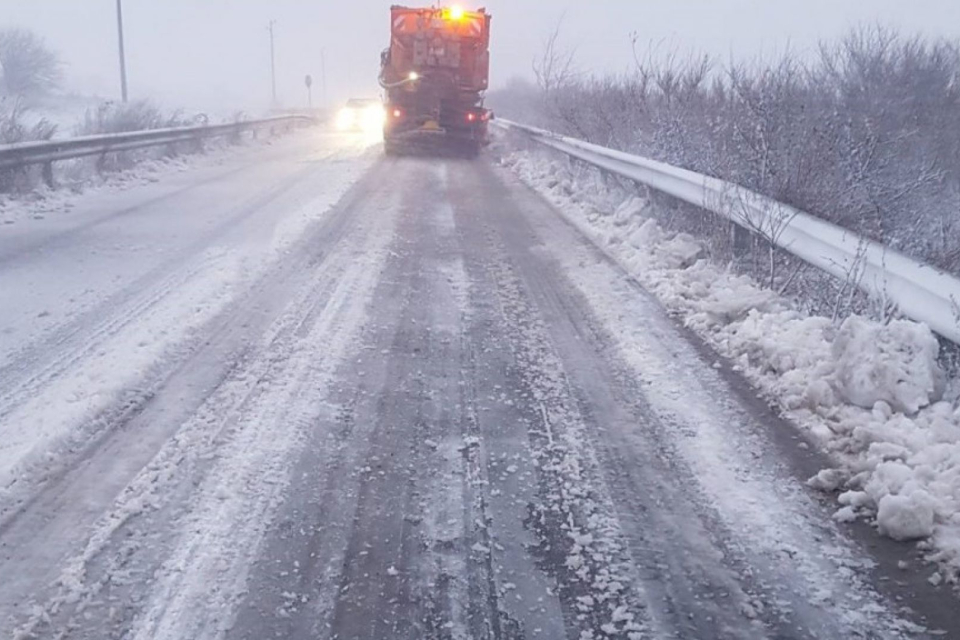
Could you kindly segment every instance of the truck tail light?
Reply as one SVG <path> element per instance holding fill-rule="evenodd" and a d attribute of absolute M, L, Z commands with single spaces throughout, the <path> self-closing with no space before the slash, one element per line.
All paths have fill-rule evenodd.
<path fill-rule="evenodd" d="M 467 121 L 471 123 L 476 122 L 478 118 L 477 114 L 473 112 L 469 112 L 467 115 Z"/>
<path fill-rule="evenodd" d="M 403 117 L 403 111 L 399 108 L 394 108 L 391 112 L 392 117 L 395 119 L 399 119 Z"/>

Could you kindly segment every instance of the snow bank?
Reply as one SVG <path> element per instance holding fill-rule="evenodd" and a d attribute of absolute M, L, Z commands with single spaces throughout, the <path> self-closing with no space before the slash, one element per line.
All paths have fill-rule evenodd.
<path fill-rule="evenodd" d="M 807 483 L 819 490 L 838 493 L 837 521 L 865 518 L 874 523 L 880 533 L 897 540 L 928 540 L 931 560 L 941 562 L 946 579 L 957 581 L 960 576 L 960 411 L 955 400 L 945 400 L 945 375 L 938 365 L 939 345 L 931 331 L 923 324 L 897 319 L 886 326 L 862 317 L 849 317 L 838 327 L 828 318 L 805 315 L 752 280 L 708 261 L 696 239 L 686 234 L 667 233 L 651 218 L 647 201 L 609 189 L 592 174 L 573 175 L 566 165 L 530 151 L 506 154 L 502 162 L 551 201 L 572 221 L 600 244 L 669 309 L 732 361 L 762 393 L 777 403 L 785 416 L 813 435 L 838 463 L 837 468 L 824 470 Z"/>
<path fill-rule="evenodd" d="M 833 343 L 833 353 L 837 367 L 836 376 L 837 388 L 843 398 L 854 405 L 870 409 L 879 402 L 885 402 L 895 411 L 912 414 L 942 397 L 944 386 L 944 376 L 938 365 L 939 345 L 936 339 L 926 327 L 913 322 L 896 320 L 885 327 L 858 317 L 851 317 L 845 321 Z"/>
<path fill-rule="evenodd" d="M 0 228 L 33 219 L 42 220 L 48 215 L 60 214 L 64 211 L 71 209 L 80 194 L 86 195 L 107 192 L 121 191 L 134 187 L 157 182 L 175 174 L 222 162 L 238 153 L 237 148 L 223 145 L 209 147 L 206 153 L 146 159 L 123 171 L 84 175 L 82 179 L 74 180 L 58 175 L 59 186 L 54 188 L 42 185 L 31 191 L 20 194 L 0 194 Z M 83 162 L 79 160 L 60 163 L 65 164 Z M 253 146 L 245 146 L 238 149 L 249 149 Z"/>

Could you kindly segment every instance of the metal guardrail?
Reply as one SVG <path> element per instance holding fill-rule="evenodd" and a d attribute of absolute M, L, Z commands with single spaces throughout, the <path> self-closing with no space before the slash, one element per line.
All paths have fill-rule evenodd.
<path fill-rule="evenodd" d="M 311 117 L 291 115 L 226 124 L 183 127 L 101 135 L 86 136 L 57 140 L 0 145 L 0 170 L 35 165 L 46 165 L 44 173 L 47 181 L 52 182 L 52 162 L 177 143 L 194 141 L 274 127 L 314 122 Z"/>
<path fill-rule="evenodd" d="M 732 183 L 638 156 L 629 154 L 499 118 L 496 122 L 501 128 L 523 132 L 533 140 L 600 169 L 642 184 L 719 215 L 754 233 L 758 233 L 800 259 L 842 280 L 849 280 L 870 296 L 895 304 L 904 315 L 929 327 L 943 337 L 960 345 L 960 279 L 841 227 Z"/>

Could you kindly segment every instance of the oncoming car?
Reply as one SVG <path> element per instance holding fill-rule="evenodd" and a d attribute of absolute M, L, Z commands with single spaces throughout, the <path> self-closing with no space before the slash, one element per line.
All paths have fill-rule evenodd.
<path fill-rule="evenodd" d="M 381 101 L 377 99 L 365 99 L 355 98 L 349 100 L 345 106 L 337 115 L 336 124 L 337 129 L 341 131 L 368 132 L 381 131 L 385 118 L 385 112 Z"/>

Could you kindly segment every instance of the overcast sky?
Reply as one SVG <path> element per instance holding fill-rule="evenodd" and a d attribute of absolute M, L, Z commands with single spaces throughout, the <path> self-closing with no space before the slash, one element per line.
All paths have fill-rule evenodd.
<path fill-rule="evenodd" d="M 268 21 L 276 20 L 278 82 L 281 99 L 291 107 L 305 103 L 304 75 L 311 73 L 320 85 L 324 52 L 330 102 L 338 102 L 350 95 L 375 95 L 379 53 L 387 44 L 390 0 L 124 0 L 131 93 L 136 97 L 151 97 L 167 105 L 201 109 L 261 108 L 270 102 Z M 642 42 L 659 42 L 683 50 L 700 50 L 725 57 L 776 53 L 786 48 L 809 51 L 819 39 L 836 37 L 857 24 L 878 24 L 897 27 L 906 32 L 960 38 L 960 0 L 490 0 L 484 4 L 494 15 L 494 86 L 514 75 L 529 75 L 531 63 L 546 35 L 563 15 L 563 39 L 577 50 L 577 63 L 582 69 L 599 72 L 626 70 L 631 61 L 629 34 L 637 31 Z M 107 96 L 118 94 L 116 41 L 115 0 L 0 0 L 0 26 L 23 26 L 39 32 L 62 54 L 71 86 L 79 91 Z M 480 5 L 468 0 L 463 5 L 472 8 Z"/>

